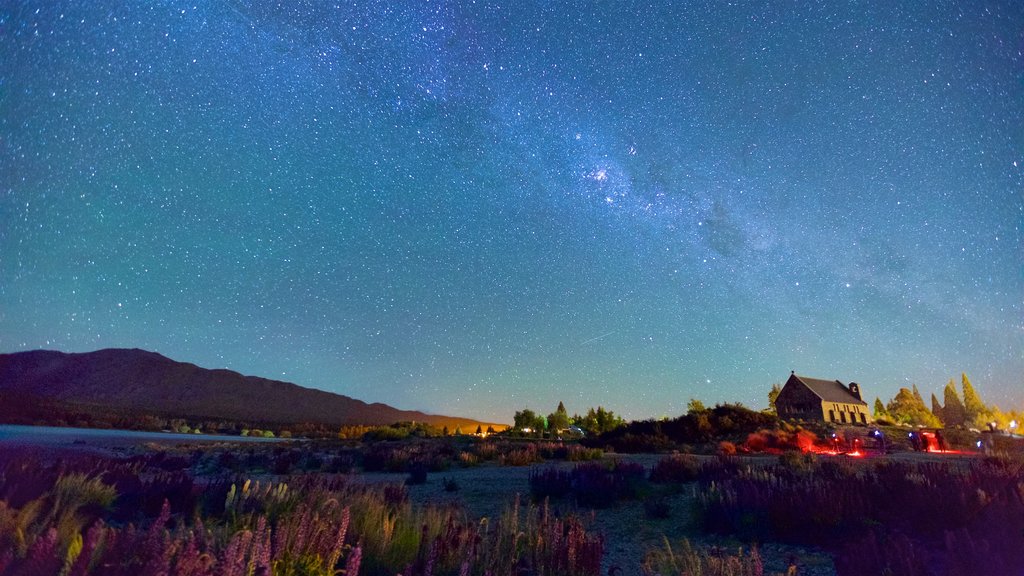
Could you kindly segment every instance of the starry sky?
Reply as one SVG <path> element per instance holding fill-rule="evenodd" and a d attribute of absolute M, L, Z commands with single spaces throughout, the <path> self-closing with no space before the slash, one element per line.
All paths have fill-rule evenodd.
<path fill-rule="evenodd" d="M 562 399 L 571 414 L 599 404 L 631 419 L 679 415 L 690 398 L 765 407 L 769 387 L 791 373 L 861 383 L 868 403 L 916 383 L 926 396 L 966 371 L 983 399 L 1007 409 L 1024 407 L 1024 5 L 1014 1 L 860 2 L 523 2 L 410 0 L 351 2 L 11 1 L 0 3 L 0 352 L 139 347 L 206 367 L 222 367 L 408 408 L 508 422 L 523 406 L 547 413 Z"/>

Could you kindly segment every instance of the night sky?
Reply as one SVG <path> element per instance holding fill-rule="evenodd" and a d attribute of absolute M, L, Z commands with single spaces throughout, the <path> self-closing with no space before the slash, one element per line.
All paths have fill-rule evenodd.
<path fill-rule="evenodd" d="M 679 415 L 690 398 L 765 407 L 770 385 L 797 374 L 861 383 L 868 403 L 916 383 L 926 396 L 965 371 L 984 400 L 1019 410 L 1024 400 L 1024 2 L 438 2 L 421 0 L 366 2 L 67 2 L 0 2 L 0 352 L 138 347 L 210 368 L 222 367 L 408 408 L 507 422 L 523 406 L 547 413 L 563 399 L 570 413 L 600 404 L 631 419 Z"/>

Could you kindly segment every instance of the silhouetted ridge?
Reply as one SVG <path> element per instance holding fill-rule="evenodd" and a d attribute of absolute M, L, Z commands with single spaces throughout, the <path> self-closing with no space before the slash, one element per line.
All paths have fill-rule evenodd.
<path fill-rule="evenodd" d="M 138 349 L 104 349 L 87 353 L 68 353 L 40 350 L 0 355 L 0 391 L 35 396 L 45 400 L 113 408 L 131 409 L 173 416 L 285 423 L 305 422 L 332 425 L 370 425 L 409 421 L 425 422 L 440 426 L 475 426 L 482 423 L 472 420 L 397 409 L 382 403 L 369 404 L 346 396 L 304 387 L 291 383 L 244 375 L 225 369 L 207 369 L 188 363 L 178 362 L 154 352 Z"/>

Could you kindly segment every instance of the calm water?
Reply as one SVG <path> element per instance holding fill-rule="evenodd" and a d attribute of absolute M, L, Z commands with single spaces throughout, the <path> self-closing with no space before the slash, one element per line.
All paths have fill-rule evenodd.
<path fill-rule="evenodd" d="M 5 443 L 16 444 L 71 444 L 75 443 L 98 444 L 127 444 L 156 441 L 177 443 L 211 441 L 252 442 L 271 442 L 282 441 L 277 438 L 248 437 L 220 435 L 190 434 L 107 429 L 90 429 L 63 427 L 8 425 L 0 424 L 0 445 Z"/>

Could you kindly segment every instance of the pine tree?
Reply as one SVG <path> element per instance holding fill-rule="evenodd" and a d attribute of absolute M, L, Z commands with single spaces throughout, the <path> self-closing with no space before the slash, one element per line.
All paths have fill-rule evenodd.
<path fill-rule="evenodd" d="M 939 402 L 935 394 L 933 392 L 931 395 L 931 411 L 934 416 L 941 422 L 945 423 L 944 413 L 942 405 Z"/>
<path fill-rule="evenodd" d="M 944 398 L 943 419 L 944 425 L 948 427 L 961 426 L 965 424 L 966 417 L 966 412 L 963 404 L 955 388 L 953 379 L 950 379 L 944 389 Z"/>
<path fill-rule="evenodd" d="M 774 383 L 771 389 L 768 394 L 768 401 L 769 399 L 768 410 L 773 414 L 777 414 L 777 409 L 775 403 L 782 389 L 781 385 L 778 383 Z"/>
<path fill-rule="evenodd" d="M 889 416 L 880 398 L 876 397 L 874 404 L 874 419 L 885 418 Z"/>
<path fill-rule="evenodd" d="M 923 397 L 922 397 L 916 384 L 912 384 L 912 390 L 913 396 L 918 403 L 924 405 Z"/>
<path fill-rule="evenodd" d="M 560 401 L 556 410 L 556 411 L 548 415 L 548 427 L 552 432 L 556 433 L 569 427 L 569 417 L 562 401 Z"/>
<path fill-rule="evenodd" d="M 963 402 L 965 410 L 965 422 L 971 425 L 978 426 L 984 426 L 988 419 L 989 415 L 989 411 L 976 392 L 966 374 L 962 373 Z"/>

